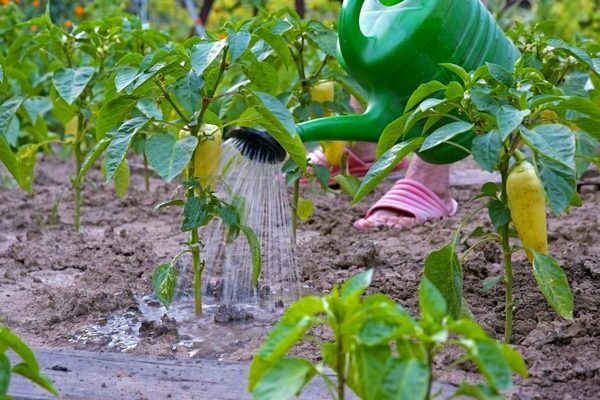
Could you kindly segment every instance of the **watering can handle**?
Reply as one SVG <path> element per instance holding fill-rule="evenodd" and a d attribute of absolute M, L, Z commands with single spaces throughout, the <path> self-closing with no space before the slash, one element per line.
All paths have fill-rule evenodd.
<path fill-rule="evenodd" d="M 345 64 L 352 70 L 364 70 L 365 64 L 365 50 L 369 44 L 370 38 L 366 37 L 361 30 L 360 25 L 360 14 L 365 0 L 345 0 L 343 4 L 339 19 L 339 49 Z"/>

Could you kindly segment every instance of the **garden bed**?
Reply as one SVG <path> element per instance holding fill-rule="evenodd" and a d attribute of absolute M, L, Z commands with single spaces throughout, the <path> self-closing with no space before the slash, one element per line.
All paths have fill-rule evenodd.
<path fill-rule="evenodd" d="M 73 166 L 58 159 L 44 158 L 38 165 L 33 197 L 16 189 L 0 190 L 0 316 L 31 345 L 97 351 L 122 351 L 128 343 L 115 343 L 110 331 L 90 336 L 90 327 L 109 326 L 119 316 L 136 329 L 130 334 L 138 339 L 128 347 L 130 353 L 181 358 L 193 357 L 247 362 L 255 352 L 269 327 L 256 321 L 246 323 L 257 329 L 246 335 L 239 325 L 210 323 L 210 334 L 225 336 L 226 346 L 185 347 L 180 321 L 146 322 L 140 311 L 140 302 L 160 313 L 158 306 L 142 296 L 151 294 L 150 278 L 154 268 L 172 257 L 185 237 L 179 230 L 177 210 L 154 211 L 153 206 L 168 197 L 176 187 L 152 179 L 150 192 L 144 190 L 142 177 L 134 169 L 131 190 L 124 200 L 117 199 L 112 189 L 91 182 L 85 186 L 81 234 L 72 230 L 72 202 L 67 180 Z M 574 321 L 562 321 L 547 304 L 539 290 L 524 256 L 515 257 L 515 295 L 518 301 L 515 313 L 514 342 L 529 366 L 530 378 L 519 383 L 513 395 L 519 398 L 561 399 L 594 398 L 600 386 L 600 233 L 600 193 L 591 188 L 583 188 L 584 206 L 561 218 L 549 217 L 550 252 L 563 264 L 573 290 L 575 300 Z M 303 283 L 318 292 L 325 292 L 368 266 L 377 269 L 370 292 L 383 291 L 414 313 L 417 303 L 417 290 L 424 259 L 430 251 L 445 244 L 460 221 L 473 206 L 466 203 L 478 190 L 467 182 L 469 163 L 456 166 L 453 194 L 461 205 L 458 215 L 408 230 L 383 229 L 373 232 L 358 232 L 350 224 L 363 214 L 368 205 L 384 188 L 356 207 L 349 207 L 350 199 L 343 195 L 303 190 L 303 195 L 316 201 L 316 213 L 299 227 L 300 272 Z M 502 272 L 500 250 L 494 244 L 470 255 L 464 266 L 466 299 L 478 320 L 491 335 L 501 339 L 503 333 L 504 292 L 501 284 L 485 291 L 481 282 Z M 439 376 L 443 381 L 456 382 L 475 371 L 468 364 L 459 372 Z M 436 358 L 438 373 L 457 355 L 445 352 Z M 317 354 L 313 345 L 305 344 L 294 350 L 299 354 L 313 359 Z M 55 222 L 50 219 L 55 199 L 64 191 Z M 93 182 L 100 182 L 99 171 L 91 175 Z M 472 225 L 483 224 L 485 219 L 482 214 Z M 138 323 L 145 326 L 141 335 L 136 331 Z M 231 338 L 218 333 L 237 331 Z M 315 336 L 326 337 L 326 332 L 314 331 Z"/>

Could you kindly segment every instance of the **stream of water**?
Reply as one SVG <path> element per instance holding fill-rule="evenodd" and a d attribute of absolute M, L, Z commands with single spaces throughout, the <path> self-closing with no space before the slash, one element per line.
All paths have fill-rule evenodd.
<path fill-rule="evenodd" d="M 221 220 L 215 220 L 201 232 L 201 239 L 204 244 L 202 256 L 206 263 L 206 268 L 203 274 L 205 293 L 215 296 L 224 304 L 261 304 L 272 305 L 278 302 L 288 303 L 296 299 L 300 294 L 299 276 L 295 251 L 295 244 L 292 236 L 290 200 L 284 177 L 281 171 L 282 164 L 272 164 L 260 159 L 251 159 L 243 156 L 239 150 L 241 143 L 236 138 L 224 142 L 219 171 L 221 181 L 217 191 L 220 197 L 231 203 L 242 204 L 243 212 L 243 223 L 251 228 L 259 239 L 262 255 L 262 269 L 257 288 L 252 286 L 252 261 L 250 249 L 245 237 L 241 235 L 232 243 L 225 245 L 225 232 Z M 189 267 L 185 266 L 180 276 L 188 276 L 188 279 L 182 279 L 180 290 L 184 290 L 191 285 Z"/>

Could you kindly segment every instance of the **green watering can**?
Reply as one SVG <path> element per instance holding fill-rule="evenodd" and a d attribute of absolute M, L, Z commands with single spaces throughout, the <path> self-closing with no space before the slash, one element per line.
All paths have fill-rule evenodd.
<path fill-rule="evenodd" d="M 351 77 L 364 88 L 368 99 L 368 105 L 364 114 L 326 117 L 298 124 L 298 132 L 303 142 L 318 141 L 339 141 L 378 142 L 381 134 L 388 124 L 403 115 L 408 98 L 421 84 L 434 80 L 448 82 L 456 78 L 451 72 L 440 66 L 441 62 L 460 65 L 469 72 L 488 62 L 499 64 L 511 71 L 519 53 L 513 43 L 507 38 L 485 6 L 478 0 L 345 0 L 339 18 L 338 60 Z M 465 158 L 469 154 L 455 145 L 446 143 L 417 154 L 425 161 L 437 164 L 449 164 Z M 470 149 L 474 133 L 467 132 L 451 140 L 465 148 Z M 238 130 L 237 138 L 256 137 L 258 146 L 270 142 L 268 137 L 255 131 L 246 135 Z M 421 135 L 421 127 L 417 126 L 405 138 Z M 271 150 L 272 144 L 265 147 Z"/>

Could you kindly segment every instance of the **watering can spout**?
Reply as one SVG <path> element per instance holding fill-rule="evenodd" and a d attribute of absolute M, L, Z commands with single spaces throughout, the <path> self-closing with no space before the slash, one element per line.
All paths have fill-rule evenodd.
<path fill-rule="evenodd" d="M 308 121 L 299 124 L 297 130 L 302 142 L 325 141 L 357 141 L 377 143 L 381 134 L 387 125 L 394 120 L 398 109 L 404 109 L 403 101 L 394 94 L 388 91 L 380 91 L 370 99 L 367 109 L 363 114 L 344 115 L 321 118 Z"/>

